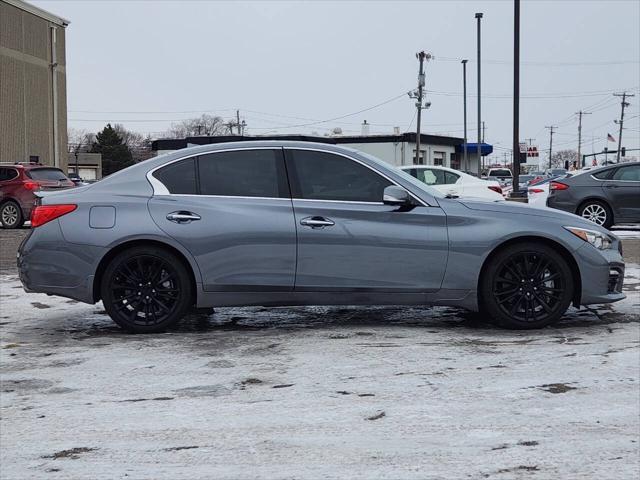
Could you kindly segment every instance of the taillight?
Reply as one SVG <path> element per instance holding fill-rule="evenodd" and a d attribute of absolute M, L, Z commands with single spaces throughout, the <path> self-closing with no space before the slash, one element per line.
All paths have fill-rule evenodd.
<path fill-rule="evenodd" d="M 530 193 L 542 193 L 545 191 L 542 189 L 538 188 L 528 189 L 529 194 Z"/>
<path fill-rule="evenodd" d="M 26 181 L 23 183 L 23 187 L 28 190 L 33 191 L 37 190 L 41 187 L 40 186 L 37 182 L 31 181 Z"/>
<path fill-rule="evenodd" d="M 31 217 L 31 227 L 34 228 L 42 225 L 50 221 L 60 217 L 75 210 L 78 206 L 74 204 L 61 204 L 59 205 L 51 205 L 37 206 L 32 210 Z"/>
<path fill-rule="evenodd" d="M 550 184 L 549 189 L 553 191 L 558 190 L 565 190 L 569 188 L 569 186 L 563 183 L 555 181 L 552 181 Z"/>
<path fill-rule="evenodd" d="M 488 186 L 489 189 L 496 192 L 496 193 L 503 194 L 502 188 L 498 186 Z"/>

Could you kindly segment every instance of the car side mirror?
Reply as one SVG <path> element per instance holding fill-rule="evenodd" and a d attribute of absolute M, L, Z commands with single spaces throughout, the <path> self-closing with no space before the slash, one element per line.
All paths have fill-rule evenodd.
<path fill-rule="evenodd" d="M 383 194 L 383 203 L 387 205 L 402 206 L 409 206 L 413 205 L 413 201 L 411 196 L 407 190 L 398 186 L 392 185 L 385 188 Z"/>

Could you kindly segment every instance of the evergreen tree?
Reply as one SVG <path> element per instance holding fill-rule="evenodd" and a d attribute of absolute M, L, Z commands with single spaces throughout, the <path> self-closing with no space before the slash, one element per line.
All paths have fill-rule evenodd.
<path fill-rule="evenodd" d="M 102 153 L 102 163 L 103 177 L 127 167 L 134 163 L 130 148 L 124 143 L 122 138 L 114 128 L 108 123 L 104 129 L 96 134 L 96 140 L 92 146 L 91 153 Z"/>

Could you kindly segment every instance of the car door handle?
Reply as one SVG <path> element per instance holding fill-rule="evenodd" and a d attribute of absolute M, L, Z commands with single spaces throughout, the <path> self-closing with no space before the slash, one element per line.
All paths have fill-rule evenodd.
<path fill-rule="evenodd" d="M 304 226 L 308 226 L 315 229 L 318 228 L 322 228 L 335 225 L 335 224 L 332 220 L 319 216 L 314 216 L 312 217 L 307 217 L 300 220 L 300 224 Z"/>
<path fill-rule="evenodd" d="M 194 213 L 186 211 L 178 211 L 167 214 L 166 218 L 170 221 L 180 224 L 190 223 L 192 221 L 196 221 L 201 219 L 201 217 Z"/>

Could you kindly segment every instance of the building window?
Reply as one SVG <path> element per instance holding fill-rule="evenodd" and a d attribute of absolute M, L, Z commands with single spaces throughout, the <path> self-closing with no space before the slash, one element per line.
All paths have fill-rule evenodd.
<path fill-rule="evenodd" d="M 426 150 L 421 149 L 420 151 L 420 155 L 417 162 L 416 161 L 416 149 L 413 149 L 413 155 L 412 160 L 413 164 L 423 165 L 425 164 L 426 154 Z"/>
<path fill-rule="evenodd" d="M 455 170 L 460 170 L 460 160 L 457 155 L 456 153 L 451 153 L 450 156 L 450 168 L 457 169 Z"/>
<path fill-rule="evenodd" d="M 434 151 L 433 156 L 433 165 L 440 166 L 444 166 L 445 164 L 445 152 L 442 152 Z"/>

